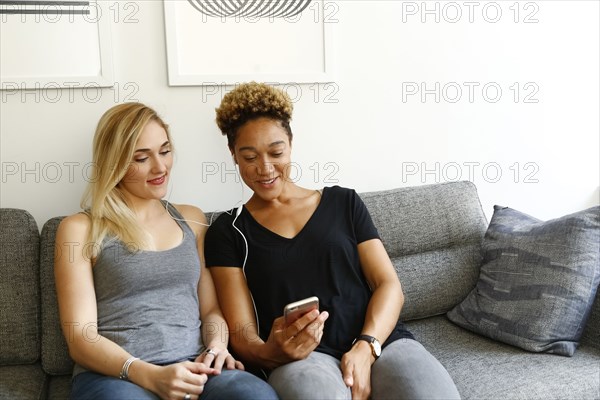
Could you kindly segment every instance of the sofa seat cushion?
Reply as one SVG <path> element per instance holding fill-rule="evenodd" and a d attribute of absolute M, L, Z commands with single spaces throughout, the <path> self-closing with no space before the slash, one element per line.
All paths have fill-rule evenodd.
<path fill-rule="evenodd" d="M 600 394 L 600 350 L 590 346 L 582 345 L 572 358 L 543 353 L 533 353 L 489 339 L 456 326 L 443 316 L 429 318 L 407 322 L 407 326 L 415 336 L 446 368 L 454 380 L 463 399 L 598 399 Z"/>
<path fill-rule="evenodd" d="M 70 396 L 72 385 L 72 377 L 69 373 L 69 375 L 55 376 L 49 377 L 48 391 L 47 396 L 47 400 L 65 400 L 70 398 Z"/>
<path fill-rule="evenodd" d="M 40 363 L 35 364 L 27 365 L 4 366 L 0 367 L 0 375 L 2 383 L 0 386 L 0 399 L 45 399 L 46 376 L 41 367 Z"/>

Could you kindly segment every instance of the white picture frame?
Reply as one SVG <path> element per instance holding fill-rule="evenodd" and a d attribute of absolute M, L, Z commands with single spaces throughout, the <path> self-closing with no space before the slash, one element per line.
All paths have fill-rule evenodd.
<path fill-rule="evenodd" d="M 299 83 L 321 83 L 334 81 L 334 29 L 337 22 L 337 2 L 320 0 L 303 0 L 308 4 L 302 13 L 287 18 L 266 16 L 261 18 L 236 15 L 206 16 L 191 4 L 200 4 L 203 0 L 164 0 L 166 45 L 167 49 L 168 81 L 170 86 L 199 86 L 232 85 L 252 80 L 276 84 Z M 256 4 L 261 2 L 254 0 L 247 2 L 228 2 L 240 4 Z M 277 4 L 269 0 L 264 3 Z M 297 55 L 291 53 L 300 49 Z M 287 57 L 287 64 L 281 61 Z M 258 40 L 261 36 L 268 40 Z M 209 0 L 205 3 L 216 3 Z M 269 53 L 270 46 L 273 52 Z"/>
<path fill-rule="evenodd" d="M 0 6 L 0 44 L 2 51 L 2 58 L 0 62 L 0 89 L 7 90 L 77 88 L 114 87 L 114 77 L 111 38 L 111 15 L 108 2 L 100 0 L 81 1 L 69 0 L 58 2 L 57 1 L 4 1 Z"/>

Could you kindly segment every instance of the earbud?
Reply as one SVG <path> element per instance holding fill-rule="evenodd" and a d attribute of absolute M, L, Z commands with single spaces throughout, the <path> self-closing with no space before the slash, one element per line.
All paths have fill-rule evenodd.
<path fill-rule="evenodd" d="M 240 213 L 241 214 L 243 207 L 244 206 L 239 206 L 236 212 L 236 218 L 239 217 Z"/>

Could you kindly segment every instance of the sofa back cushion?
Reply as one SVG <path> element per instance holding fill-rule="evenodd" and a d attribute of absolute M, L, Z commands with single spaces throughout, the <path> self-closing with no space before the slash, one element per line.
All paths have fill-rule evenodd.
<path fill-rule="evenodd" d="M 481 259 L 481 243 L 487 227 L 487 222 L 481 206 L 475 185 L 467 180 L 365 193 L 359 194 L 369 210 L 386 249 L 393 263 L 403 287 L 405 302 L 401 316 L 402 320 L 418 319 L 445 313 L 466 297 L 477 281 Z"/>
<path fill-rule="evenodd" d="M 42 228 L 40 250 L 40 274 L 42 305 L 42 323 L 43 329 L 42 333 L 41 356 L 42 366 L 45 372 L 52 375 L 72 374 L 74 364 L 68 353 L 68 348 L 61 329 L 58 308 L 54 275 L 54 256 L 56 232 L 60 222 L 65 217 L 55 217 L 46 222 Z"/>
<path fill-rule="evenodd" d="M 0 365 L 13 365 L 34 363 L 39 359 L 40 349 L 40 295 L 38 274 L 39 270 L 39 234 L 37 225 L 33 217 L 26 210 L 3 208 L 0 212 L 0 346 Z"/>

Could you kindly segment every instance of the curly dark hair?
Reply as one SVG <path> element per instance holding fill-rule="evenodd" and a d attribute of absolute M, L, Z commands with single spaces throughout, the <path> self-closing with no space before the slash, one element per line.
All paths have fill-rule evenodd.
<path fill-rule="evenodd" d="M 292 117 L 293 105 L 288 95 L 283 91 L 267 84 L 254 82 L 250 82 L 241 84 L 224 96 L 219 107 L 216 110 L 216 122 L 223 135 L 227 136 L 229 149 L 233 149 L 237 136 L 238 129 L 247 122 L 262 117 L 264 117 L 279 121 L 282 127 L 286 132 L 291 143 L 293 135 L 289 124 Z"/>

